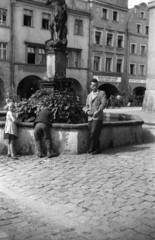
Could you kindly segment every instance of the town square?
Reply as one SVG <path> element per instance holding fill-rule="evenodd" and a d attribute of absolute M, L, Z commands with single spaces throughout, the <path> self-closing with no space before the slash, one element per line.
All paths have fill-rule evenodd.
<path fill-rule="evenodd" d="M 0 0 L 0 240 L 135 240 L 155 240 L 155 100 L 155 33 L 155 1 L 127 0 Z"/>

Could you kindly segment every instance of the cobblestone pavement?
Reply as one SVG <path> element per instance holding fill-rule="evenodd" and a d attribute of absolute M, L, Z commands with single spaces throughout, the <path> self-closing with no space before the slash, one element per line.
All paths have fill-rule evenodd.
<path fill-rule="evenodd" d="M 105 150 L 101 155 L 92 156 L 87 154 L 72 156 L 65 155 L 53 158 L 49 161 L 45 159 L 39 159 L 35 156 L 23 156 L 15 161 L 0 155 L 0 240 L 87 240 L 104 240 L 108 239 L 123 240 L 151 240 L 155 239 L 155 143 L 149 142 L 144 144 L 113 149 Z M 155 128 L 152 127 L 152 131 L 155 135 Z"/>

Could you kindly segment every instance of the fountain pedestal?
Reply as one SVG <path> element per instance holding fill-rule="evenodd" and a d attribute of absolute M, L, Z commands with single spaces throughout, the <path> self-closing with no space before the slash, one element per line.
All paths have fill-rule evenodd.
<path fill-rule="evenodd" d="M 147 111 L 154 112 L 155 110 L 155 76 L 151 76 L 153 77 L 149 76 L 151 77 L 147 78 L 147 86 L 146 84 L 147 90 L 146 89 L 145 94 L 143 102 L 142 110 Z"/>
<path fill-rule="evenodd" d="M 155 43 L 154 45 L 155 39 L 155 1 L 153 1 L 148 4 L 149 10 L 149 17 L 150 15 L 149 24 L 149 35 L 148 54 L 148 58 L 147 77 L 147 81 L 145 94 L 143 102 L 142 110 L 154 112 L 155 110 Z"/>
<path fill-rule="evenodd" d="M 49 92 L 54 94 L 54 91 L 55 81 L 60 80 L 64 80 L 66 77 L 67 58 L 67 52 L 63 52 L 59 50 L 48 49 L 47 54 L 47 58 L 46 56 L 47 62 L 47 76 L 48 81 L 42 80 L 44 81 L 40 81 L 39 86 L 40 84 L 40 89 L 45 89 Z"/>

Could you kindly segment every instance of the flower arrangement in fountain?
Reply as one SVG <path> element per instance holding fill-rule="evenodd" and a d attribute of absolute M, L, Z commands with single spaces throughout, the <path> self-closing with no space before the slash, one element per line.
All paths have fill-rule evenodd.
<path fill-rule="evenodd" d="M 35 119 L 42 107 L 48 107 L 51 111 L 52 114 L 51 123 L 71 123 L 73 124 L 84 123 L 86 122 L 86 118 L 85 114 L 79 104 L 79 102 L 74 90 L 72 84 L 68 84 L 68 86 L 66 82 L 66 87 L 59 86 L 59 88 L 55 90 L 55 94 L 54 95 L 48 92 L 44 89 L 39 90 L 32 95 L 29 99 L 23 99 L 21 102 L 17 103 L 16 110 L 16 112 L 18 116 L 18 120 L 21 122 L 34 122 Z"/>

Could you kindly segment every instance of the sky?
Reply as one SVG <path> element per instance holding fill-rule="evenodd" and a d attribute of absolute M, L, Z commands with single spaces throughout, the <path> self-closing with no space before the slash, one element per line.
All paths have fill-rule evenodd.
<path fill-rule="evenodd" d="M 147 3 L 151 1 L 152 0 L 128 0 L 129 6 L 129 8 L 134 7 L 134 5 L 138 5 L 139 3 L 143 2 Z"/>

